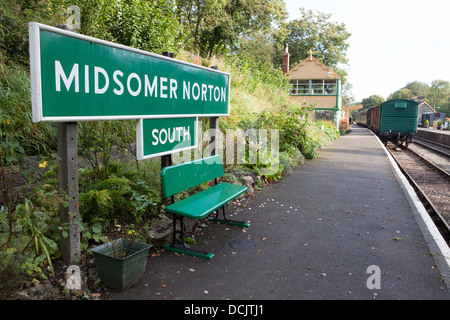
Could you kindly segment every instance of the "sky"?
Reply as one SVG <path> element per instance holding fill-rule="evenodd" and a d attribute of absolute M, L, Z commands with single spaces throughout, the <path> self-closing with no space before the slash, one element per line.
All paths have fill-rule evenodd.
<path fill-rule="evenodd" d="M 409 82 L 418 81 L 431 85 L 432 80 L 440 80 L 450 81 L 450 0 L 429 0 L 425 1 L 409 0 L 285 0 L 287 10 L 289 14 L 289 20 L 298 19 L 300 15 L 300 6 L 315 13 L 320 12 L 331 15 L 330 21 L 345 24 L 346 30 L 352 34 L 348 41 L 349 45 L 346 55 L 349 61 L 348 65 L 343 65 L 348 74 L 348 82 L 352 84 L 352 91 L 355 103 L 374 94 L 379 95 L 386 99 L 390 94 L 406 86 Z"/>

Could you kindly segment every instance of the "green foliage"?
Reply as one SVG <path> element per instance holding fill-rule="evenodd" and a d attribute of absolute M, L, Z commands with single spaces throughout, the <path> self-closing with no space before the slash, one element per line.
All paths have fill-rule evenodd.
<path fill-rule="evenodd" d="M 112 148 L 115 147 L 124 148 L 128 148 L 132 151 L 131 141 L 135 141 L 135 121 L 97 121 L 95 122 L 82 122 L 78 123 L 78 148 L 79 154 L 87 160 L 93 169 L 95 176 L 99 179 L 107 179 L 109 175 Z"/>
<path fill-rule="evenodd" d="M 58 6 L 60 1 L 32 0 L 23 1 L 13 0 L 4 0 L 0 2 L 0 52 L 4 53 L 11 60 L 21 65 L 28 65 L 28 51 L 29 47 L 28 40 L 28 21 L 34 21 L 55 26 L 63 22 L 63 14 L 67 7 Z"/>
<path fill-rule="evenodd" d="M 164 51 L 177 52 L 180 46 L 180 25 L 174 15 L 174 10 L 175 6 L 173 1 L 156 1 L 134 0 L 119 1 L 109 0 L 83 0 L 72 3 L 79 6 L 81 10 L 81 33 L 114 42 L 144 50 L 161 54 Z"/>
<path fill-rule="evenodd" d="M 4 251 L 0 251 L 0 285 L 3 293 L 0 293 L 1 298 L 4 294 L 6 298 L 17 289 L 23 286 L 23 282 L 28 282 L 33 278 L 46 278 L 41 268 L 44 265 L 45 255 L 36 255 L 35 253 L 29 252 L 22 253 L 16 247 L 10 247 Z"/>
<path fill-rule="evenodd" d="M 414 81 L 409 83 L 404 87 L 408 89 L 409 89 L 412 95 L 417 96 L 427 96 L 428 93 L 430 88 L 429 87 L 426 83 L 418 81 Z"/>
<path fill-rule="evenodd" d="M 303 150 L 304 146 L 308 139 L 307 128 L 308 121 L 307 118 L 307 114 L 308 108 L 293 106 L 293 108 L 281 110 L 275 114 L 270 111 L 265 111 L 261 113 L 256 124 L 256 128 L 262 128 L 279 129 L 279 143 L 280 151 L 290 150 L 291 146 L 298 148 L 299 150 Z"/>
<path fill-rule="evenodd" d="M 268 150 L 267 145 L 268 141 L 262 141 L 261 137 L 257 138 L 257 132 L 253 128 L 246 131 L 248 137 L 243 137 L 242 146 L 246 151 L 242 154 L 243 159 L 239 159 L 238 163 L 243 163 L 243 167 L 248 169 L 253 172 L 255 176 L 260 177 L 265 180 L 271 182 L 281 180 L 284 168 L 277 157 Z M 242 143 L 239 140 L 238 143 Z"/>
<path fill-rule="evenodd" d="M 303 8 L 299 8 L 301 17 L 290 22 L 287 25 L 288 34 L 284 42 L 289 43 L 290 62 L 290 66 L 293 67 L 301 61 L 309 56 L 310 49 L 313 55 L 319 60 L 329 67 L 334 69 L 340 73 L 343 82 L 345 82 L 346 72 L 337 68 L 339 63 L 347 63 L 347 59 L 345 53 L 349 46 L 348 41 L 351 34 L 347 31 L 344 23 L 339 23 L 330 21 L 331 15 L 319 12 L 315 15 L 312 10 L 307 10 Z M 281 58 L 281 52 L 278 52 L 278 53 Z"/>
<path fill-rule="evenodd" d="M 56 125 L 53 123 L 42 123 L 34 124 L 32 121 L 31 98 L 29 76 L 24 67 L 13 64 L 2 56 L 0 51 L 0 140 L 1 146 L 0 153 L 1 161 L 5 164 L 18 164 L 20 157 L 36 155 L 49 155 L 56 147 Z"/>
<path fill-rule="evenodd" d="M 229 52 L 233 52 L 238 48 L 242 48 L 241 42 L 246 39 L 250 38 L 258 32 L 264 32 L 269 35 L 278 27 L 282 27 L 282 22 L 287 18 L 287 14 L 284 3 L 278 0 L 251 0 L 243 1 L 221 0 L 204 0 L 200 1 L 186 0 L 177 0 L 177 15 L 183 22 L 183 31 L 186 36 L 186 48 L 203 56 L 219 55 Z"/>
<path fill-rule="evenodd" d="M 416 81 L 410 82 L 404 87 L 399 89 L 388 96 L 386 100 L 399 99 L 410 99 L 418 97 L 426 98 L 424 100 L 438 112 L 442 112 L 450 115 L 450 83 L 449 81 L 437 79 L 432 81 L 430 86 L 424 82 Z M 365 99 L 363 99 L 363 103 L 366 107 Z"/>
<path fill-rule="evenodd" d="M 446 112 L 448 116 L 450 113 L 450 82 L 443 80 L 435 80 L 431 82 L 431 86 L 429 92 L 427 96 L 427 101 L 435 108 L 439 108 L 438 112 Z"/>
<path fill-rule="evenodd" d="M 391 96 L 388 96 L 387 100 L 402 99 L 409 99 L 413 96 L 412 95 L 411 91 L 407 88 L 403 88 L 399 90 L 398 90 L 390 95 Z"/>
<path fill-rule="evenodd" d="M 64 199 L 57 195 L 55 191 L 48 192 L 38 189 L 30 198 L 26 198 L 21 202 L 15 201 L 15 205 L 11 207 L 4 206 L 0 207 L 0 247 L 6 248 L 0 252 L 0 286 L 5 285 L 10 286 L 25 281 L 31 277 L 45 277 L 41 267 L 44 263 L 48 264 L 53 274 L 51 257 L 59 257 L 59 232 L 63 230 L 63 227 L 59 225 L 58 210 L 59 206 L 66 203 Z"/>
<path fill-rule="evenodd" d="M 150 174 L 146 170 L 152 170 L 152 168 L 142 168 L 138 171 L 130 168 L 130 165 L 122 164 L 122 169 L 117 170 L 106 179 L 98 179 L 94 184 L 88 180 L 82 184 L 80 192 L 80 211 L 84 223 L 91 225 L 98 223 L 103 228 L 107 227 L 110 222 L 116 220 L 139 223 L 158 214 L 158 209 L 161 202 L 161 198 L 159 190 L 159 185 L 155 186 L 144 178 Z M 120 167 L 118 161 L 109 167 Z M 89 170 L 85 170 L 83 176 L 90 176 Z"/>
<path fill-rule="evenodd" d="M 314 122 L 314 124 L 315 136 L 320 137 L 321 135 L 323 139 L 321 143 L 322 145 L 326 145 L 327 143 L 332 141 L 340 137 L 340 135 L 334 124 L 330 121 L 319 120 L 321 121 L 319 121 Z"/>
<path fill-rule="evenodd" d="M 384 102 L 385 101 L 384 98 L 378 95 L 372 95 L 368 98 L 365 98 L 362 100 L 363 108 L 364 109 L 374 106 L 376 106 Z"/>

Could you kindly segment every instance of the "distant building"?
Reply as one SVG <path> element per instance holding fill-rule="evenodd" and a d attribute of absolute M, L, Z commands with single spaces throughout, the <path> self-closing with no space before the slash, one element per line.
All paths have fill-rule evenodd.
<path fill-rule="evenodd" d="M 439 113 L 430 105 L 425 101 L 425 97 L 423 96 L 414 96 L 410 98 L 412 99 L 411 100 L 418 102 L 419 106 L 418 113 L 418 122 L 419 126 L 423 126 L 424 122 L 423 115 L 432 113 L 436 114 L 436 117 L 439 118 L 440 113 Z M 430 125 L 434 125 L 431 122 Z M 429 115 L 428 118 L 429 120 Z"/>
<path fill-rule="evenodd" d="M 311 116 L 312 120 L 317 120 L 321 119 L 333 121 L 337 127 L 343 115 L 342 108 L 342 96 L 341 98 L 342 85 L 340 75 L 333 70 L 322 63 L 310 54 L 308 58 L 305 59 L 289 71 L 289 55 L 287 45 L 283 54 L 283 72 L 290 75 L 291 88 L 290 93 L 291 100 L 299 104 L 304 104 L 305 102 L 314 106 L 314 112 Z"/>

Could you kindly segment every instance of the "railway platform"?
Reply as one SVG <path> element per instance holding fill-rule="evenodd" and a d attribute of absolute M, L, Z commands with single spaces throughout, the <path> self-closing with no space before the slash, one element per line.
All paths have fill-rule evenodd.
<path fill-rule="evenodd" d="M 196 243 L 191 247 L 208 250 L 216 255 L 211 261 L 167 252 L 149 258 L 144 277 L 138 285 L 123 292 L 110 291 L 110 299 L 123 300 L 181 300 L 187 307 L 199 305 L 199 300 L 260 300 L 249 303 L 264 304 L 264 300 L 434 300 L 449 300 L 450 296 L 448 285 L 450 280 L 448 249 L 422 217 L 416 200 L 410 196 L 403 180 L 376 137 L 367 129 L 353 126 L 351 133 L 341 137 L 321 150 L 319 158 L 297 167 L 289 175 L 229 208 L 228 213 L 236 212 L 235 219 L 250 221 L 251 226 L 248 230 L 205 222 L 195 237 Z"/>
<path fill-rule="evenodd" d="M 435 142 L 445 145 L 450 146 L 450 131 L 448 130 L 441 130 L 419 127 L 417 133 L 417 137 Z"/>

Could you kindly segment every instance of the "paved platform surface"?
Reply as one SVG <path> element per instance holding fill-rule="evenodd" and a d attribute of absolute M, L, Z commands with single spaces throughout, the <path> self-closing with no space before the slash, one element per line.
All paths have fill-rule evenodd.
<path fill-rule="evenodd" d="M 442 144 L 449 146 L 450 146 L 450 131 L 448 130 L 439 130 L 435 129 L 423 128 L 419 127 L 417 133 L 417 137 L 433 141 Z"/>
<path fill-rule="evenodd" d="M 121 293 L 111 292 L 110 299 L 173 300 L 242 300 L 312 300 L 335 299 L 339 300 L 408 299 L 450 299 L 450 294 L 442 276 L 448 271 L 437 268 L 435 257 L 441 253 L 432 252 L 419 226 L 418 217 L 382 147 L 372 133 L 363 128 L 353 128 L 351 133 L 340 138 L 321 150 L 320 157 L 294 169 L 292 173 L 281 181 L 265 188 L 237 206 L 235 219 L 251 221 L 251 227 L 246 231 L 236 227 L 207 223 L 196 237 L 197 243 L 193 247 L 209 250 L 215 254 L 214 259 L 208 261 L 192 257 L 166 252 L 157 257 L 149 258 L 146 272 L 140 284 Z M 367 269 L 374 265 L 380 271 L 378 281 L 376 269 Z"/>
<path fill-rule="evenodd" d="M 418 127 L 418 130 L 421 131 L 432 132 L 438 134 L 450 135 L 450 130 L 442 130 L 426 128 L 422 127 Z"/>

